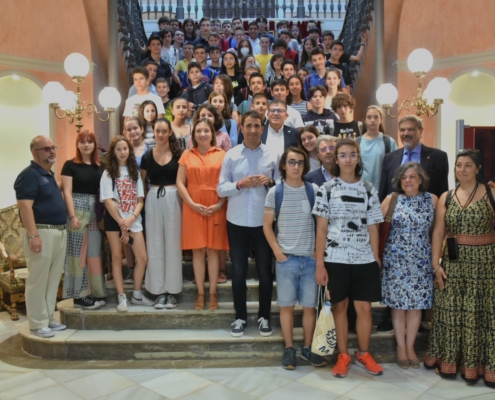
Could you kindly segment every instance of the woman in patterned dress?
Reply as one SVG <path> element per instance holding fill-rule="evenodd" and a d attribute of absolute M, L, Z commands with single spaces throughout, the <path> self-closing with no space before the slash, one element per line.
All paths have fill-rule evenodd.
<path fill-rule="evenodd" d="M 64 290 L 64 298 L 73 298 L 75 307 L 87 309 L 96 309 L 105 305 L 104 299 L 107 295 L 101 260 L 101 234 L 97 225 L 95 209 L 96 197 L 100 184 L 100 180 L 104 170 L 104 166 L 99 159 L 96 139 L 94 134 L 86 130 L 78 134 L 76 141 L 76 158 L 66 161 L 62 170 L 61 178 L 65 202 L 69 216 L 67 250 L 65 262 L 63 292 Z"/>
<path fill-rule="evenodd" d="M 393 179 L 394 189 L 398 194 L 398 198 L 391 221 L 391 230 L 385 246 L 383 261 L 382 290 L 382 303 L 392 309 L 392 318 L 397 344 L 397 362 L 398 366 L 405 369 L 409 367 L 419 368 L 419 360 L 414 351 L 414 344 L 421 321 L 421 310 L 432 308 L 433 284 L 433 274 L 431 268 L 431 251 L 430 230 L 434 221 L 434 210 L 438 199 L 435 195 L 426 192 L 429 183 L 429 179 L 422 167 L 417 162 L 409 162 L 399 167 Z M 391 194 L 382 202 L 382 211 L 386 216 L 391 200 Z"/>
<path fill-rule="evenodd" d="M 440 198 L 436 210 L 435 225 L 432 238 L 432 266 L 438 285 L 434 294 L 434 312 L 432 329 L 425 359 L 425 368 L 435 368 L 443 377 L 454 376 L 459 370 L 464 379 L 472 384 L 481 376 L 489 387 L 495 387 L 495 239 L 493 199 L 495 190 L 484 184 L 481 167 L 482 161 L 480 153 L 476 150 L 461 150 L 456 157 L 455 174 L 458 185 L 454 190 L 443 194 Z M 443 258 L 441 253 L 442 242 L 447 232 L 447 238 L 455 236 L 455 246 L 447 245 Z M 438 264 L 442 256 L 442 264 Z"/>

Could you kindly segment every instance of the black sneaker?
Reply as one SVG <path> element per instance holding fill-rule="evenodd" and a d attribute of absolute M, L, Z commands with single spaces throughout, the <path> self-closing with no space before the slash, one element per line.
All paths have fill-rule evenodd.
<path fill-rule="evenodd" d="M 283 354 L 282 361 L 282 367 L 285 369 L 290 370 L 294 370 L 296 367 L 296 352 L 295 348 L 291 347 L 285 349 Z"/>
<path fill-rule="evenodd" d="M 97 297 L 91 294 L 91 295 L 87 296 L 89 297 L 100 303 L 101 307 L 105 306 L 106 304 L 106 297 Z"/>
<path fill-rule="evenodd" d="M 128 272 L 127 276 L 124 279 L 124 283 L 127 284 L 133 284 L 134 282 L 134 268 L 130 268 L 129 267 Z"/>
<path fill-rule="evenodd" d="M 322 356 L 312 353 L 310 347 L 303 347 L 301 351 L 301 359 L 310 362 L 313 366 L 318 367 L 326 366 L 328 364 L 327 362 Z"/>
<path fill-rule="evenodd" d="M 93 298 L 89 297 L 84 297 L 82 298 L 75 298 L 73 299 L 74 303 L 74 307 L 79 308 L 91 310 L 100 309 L 98 308 L 102 307 L 101 303 Z"/>
<path fill-rule="evenodd" d="M 170 294 L 168 294 L 166 295 L 165 308 L 169 309 L 173 309 L 177 307 L 177 301 L 174 295 Z"/>
<path fill-rule="evenodd" d="M 273 331 L 270 325 L 270 321 L 262 317 L 263 318 L 259 318 L 258 323 L 259 321 L 259 327 L 260 335 L 264 337 L 271 336 L 273 333 Z"/>
<path fill-rule="evenodd" d="M 245 320 L 238 319 L 231 324 L 233 327 L 231 331 L 231 335 L 234 337 L 239 337 L 243 336 L 244 332 L 246 328 L 247 324 Z"/>
<path fill-rule="evenodd" d="M 157 299 L 154 305 L 154 308 L 157 309 L 163 309 L 167 307 L 165 305 L 166 301 L 166 295 L 160 295 Z"/>

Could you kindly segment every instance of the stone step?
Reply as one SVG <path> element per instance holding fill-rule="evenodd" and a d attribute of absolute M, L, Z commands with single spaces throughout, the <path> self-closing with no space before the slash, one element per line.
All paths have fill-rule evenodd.
<path fill-rule="evenodd" d="M 231 337 L 229 329 L 207 330 L 198 331 L 190 330 L 125 330 L 119 331 L 97 330 L 92 331 L 69 329 L 57 333 L 53 338 L 45 339 L 32 335 L 26 322 L 21 327 L 20 331 L 24 351 L 36 357 L 64 360 L 170 360 L 195 359 L 253 359 L 253 366 L 261 358 L 272 358 L 279 362 L 285 346 L 280 329 L 275 329 L 271 337 L 261 337 L 256 327 L 248 327 L 244 336 L 237 338 Z M 372 332 L 370 350 L 379 362 L 391 362 L 395 359 L 396 345 L 393 332 L 383 333 Z M 428 334 L 419 334 L 416 343 L 416 351 L 420 354 L 426 350 Z M 299 351 L 302 345 L 302 328 L 294 328 L 294 345 Z M 349 350 L 352 355 L 357 347 L 357 338 L 355 334 L 349 334 Z"/>
<path fill-rule="evenodd" d="M 153 307 L 132 305 L 127 313 L 120 313 L 116 311 L 116 303 L 109 303 L 103 308 L 96 310 L 83 310 L 79 308 L 74 308 L 72 298 L 58 303 L 57 307 L 60 312 L 61 321 L 71 329 L 88 330 L 138 330 L 185 329 L 201 331 L 208 329 L 227 329 L 235 319 L 235 311 L 232 302 L 219 302 L 219 309 L 211 311 L 206 309 L 198 311 L 194 309 L 194 303 L 181 303 L 174 309 L 164 309 L 158 310 Z M 247 302 L 248 314 L 248 326 L 258 326 L 258 302 Z M 279 315 L 280 308 L 272 301 L 271 314 L 271 323 L 273 327 L 280 327 Z M 376 326 L 385 308 L 374 302 L 373 311 L 373 322 Z M 296 306 L 294 314 L 294 327 L 302 327 L 302 310 L 301 306 Z"/>
<path fill-rule="evenodd" d="M 184 280 L 182 293 L 174 295 L 179 303 L 190 302 L 195 302 L 197 291 L 197 286 L 189 280 Z M 233 302 L 232 283 L 230 279 L 225 283 L 217 285 L 217 291 L 220 301 L 225 302 Z M 259 297 L 259 280 L 251 279 L 246 280 L 247 288 L 247 301 L 258 301 Z M 117 303 L 117 291 L 113 281 L 106 281 L 107 291 L 107 302 L 112 303 Z M 124 284 L 124 288 L 129 297 L 129 299 L 133 288 L 133 284 Z M 274 282 L 274 286 L 272 294 L 272 300 L 275 301 L 277 297 L 276 286 L 276 282 Z M 204 286 L 207 288 L 206 292 L 208 292 L 209 284 L 207 281 Z"/>

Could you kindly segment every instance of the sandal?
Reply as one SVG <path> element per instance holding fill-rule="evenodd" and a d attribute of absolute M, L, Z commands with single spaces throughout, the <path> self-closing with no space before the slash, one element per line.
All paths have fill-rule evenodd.
<path fill-rule="evenodd" d="M 222 284 L 227 282 L 227 277 L 225 273 L 224 272 L 220 272 L 217 279 L 217 284 Z"/>
<path fill-rule="evenodd" d="M 219 306 L 218 301 L 218 294 L 216 293 L 212 293 L 214 294 L 210 294 L 209 310 L 214 310 L 218 309 Z"/>
<path fill-rule="evenodd" d="M 205 295 L 203 294 L 197 294 L 196 299 L 195 305 L 194 306 L 195 310 L 203 310 L 205 306 Z"/>

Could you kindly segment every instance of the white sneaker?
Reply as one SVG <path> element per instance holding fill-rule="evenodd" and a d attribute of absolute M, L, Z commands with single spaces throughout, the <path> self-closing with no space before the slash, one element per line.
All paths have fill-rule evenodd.
<path fill-rule="evenodd" d="M 53 331 L 61 331 L 66 329 L 67 327 L 66 325 L 58 322 L 53 322 L 55 323 L 49 324 L 49 328 Z"/>
<path fill-rule="evenodd" d="M 155 304 L 156 300 L 152 300 L 148 298 L 141 292 L 140 294 L 140 298 L 135 297 L 134 293 L 132 296 L 131 303 L 134 304 L 139 305 L 152 306 Z"/>
<path fill-rule="evenodd" d="M 31 329 L 30 332 L 35 335 L 44 338 L 50 338 L 54 336 L 55 336 L 55 334 L 50 328 L 46 327 L 42 327 L 42 328 L 35 329 Z"/>
<path fill-rule="evenodd" d="M 129 307 L 129 303 L 125 294 L 119 294 L 118 297 L 118 301 L 119 303 L 116 308 L 118 312 L 127 312 Z"/>

